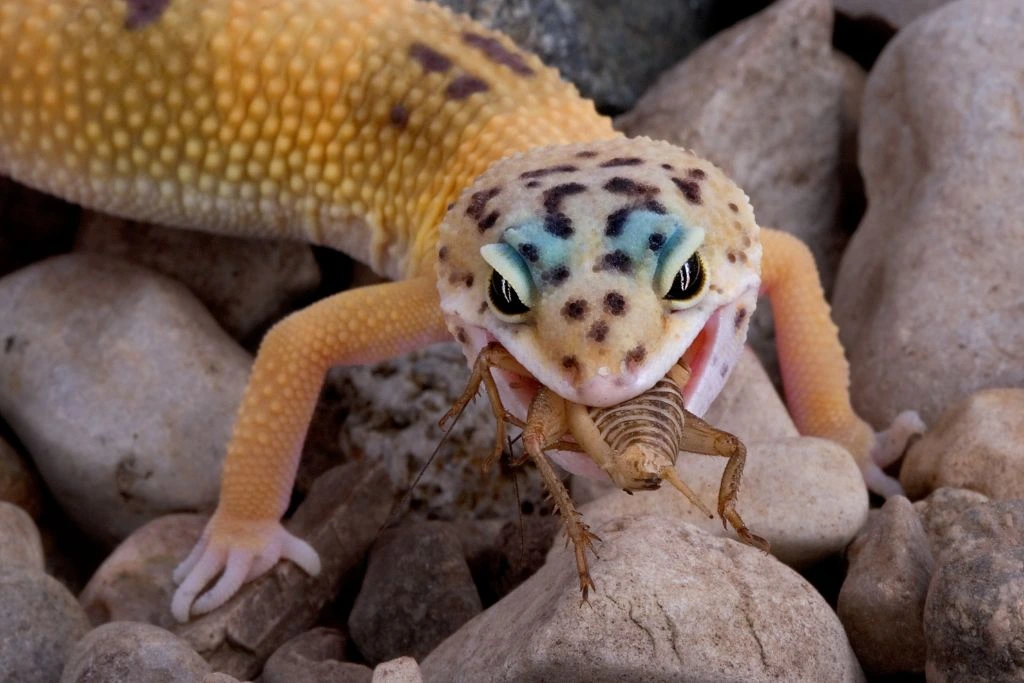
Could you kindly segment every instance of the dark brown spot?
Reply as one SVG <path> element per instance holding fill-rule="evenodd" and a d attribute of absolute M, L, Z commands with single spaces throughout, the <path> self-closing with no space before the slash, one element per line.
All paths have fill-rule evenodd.
<path fill-rule="evenodd" d="M 494 226 L 500 216 L 500 212 L 496 211 L 493 211 L 482 219 L 477 222 L 477 227 L 481 233 Z"/>
<path fill-rule="evenodd" d="M 587 334 L 588 338 L 599 343 L 603 342 L 606 338 L 609 330 L 607 323 L 600 319 L 591 326 Z"/>
<path fill-rule="evenodd" d="M 606 191 L 618 194 L 623 194 L 629 196 L 645 196 L 659 193 L 659 188 L 653 186 L 647 185 L 622 177 L 613 177 L 603 186 Z"/>
<path fill-rule="evenodd" d="M 576 357 L 571 355 L 567 356 L 564 356 L 561 361 L 562 367 L 568 370 L 578 370 L 579 365 Z"/>
<path fill-rule="evenodd" d="M 448 246 L 441 246 L 438 251 L 438 260 L 443 262 L 447 259 L 448 255 Z"/>
<path fill-rule="evenodd" d="M 747 309 L 741 307 L 737 309 L 734 321 L 734 326 L 737 331 L 741 328 L 748 314 Z"/>
<path fill-rule="evenodd" d="M 478 308 L 478 314 L 483 314 L 488 308 L 489 303 L 485 300 L 483 301 L 482 301 Z"/>
<path fill-rule="evenodd" d="M 663 215 L 667 213 L 667 211 L 663 204 L 653 199 L 649 199 L 643 204 L 643 208 L 651 212 L 656 214 Z"/>
<path fill-rule="evenodd" d="M 561 311 L 562 315 L 569 319 L 578 321 L 585 318 L 588 310 L 588 305 L 586 301 L 582 299 L 575 299 L 566 302 Z"/>
<path fill-rule="evenodd" d="M 542 276 L 542 280 L 547 283 L 554 285 L 559 285 L 569 278 L 570 272 L 568 268 L 564 265 L 559 265 L 545 272 Z"/>
<path fill-rule="evenodd" d="M 448 57 L 428 46 L 422 43 L 416 42 L 409 46 L 409 53 L 410 57 L 417 61 L 426 72 L 437 72 L 442 73 L 447 71 L 452 67 L 452 62 Z"/>
<path fill-rule="evenodd" d="M 589 150 L 583 150 L 585 151 L 578 152 L 575 156 L 579 158 L 592 158 L 597 156 L 598 154 L 597 152 Z"/>
<path fill-rule="evenodd" d="M 626 357 L 627 362 L 635 364 L 641 363 L 646 357 L 646 350 L 644 345 L 640 344 L 627 352 Z"/>
<path fill-rule="evenodd" d="M 667 163 L 663 163 L 662 165 L 661 163 L 661 168 L 667 170 L 673 170 L 674 168 L 672 165 Z"/>
<path fill-rule="evenodd" d="M 470 74 L 466 74 L 458 77 L 449 83 L 445 90 L 445 96 L 449 99 L 459 101 L 467 98 L 474 94 L 487 91 L 489 87 L 487 83 L 478 77 Z"/>
<path fill-rule="evenodd" d="M 568 173 L 578 171 L 578 167 L 571 165 L 558 165 L 556 166 L 532 170 L 521 173 L 519 177 L 522 179 L 532 179 L 544 177 L 548 175 L 559 173 Z"/>
<path fill-rule="evenodd" d="M 625 298 L 622 294 L 616 291 L 609 291 L 605 296 L 603 301 L 605 313 L 606 312 L 614 316 L 621 316 L 626 313 L 627 305 Z"/>
<path fill-rule="evenodd" d="M 737 259 L 737 256 L 735 252 L 731 250 L 727 252 L 727 258 L 730 263 L 735 263 Z"/>
<path fill-rule="evenodd" d="M 506 66 L 516 73 L 523 76 L 530 76 L 534 74 L 533 69 L 528 66 L 522 56 L 508 49 L 495 38 L 465 31 L 462 35 L 462 39 L 466 44 L 478 49 L 489 59 L 493 62 Z"/>
<path fill-rule="evenodd" d="M 730 202 L 728 205 L 729 209 L 735 213 L 739 212 L 738 211 L 738 206 L 734 203 Z"/>
<path fill-rule="evenodd" d="M 390 109 L 389 119 L 391 124 L 397 128 L 404 129 L 407 125 L 409 118 L 409 114 L 405 107 L 401 104 L 396 104 Z"/>
<path fill-rule="evenodd" d="M 450 203 L 449 203 L 446 208 L 446 211 L 450 211 L 449 212 L 454 208 L 455 204 L 454 202 Z"/>
<path fill-rule="evenodd" d="M 621 249 L 603 255 L 599 270 L 612 269 L 622 273 L 627 274 L 632 271 L 632 261 L 629 255 Z"/>
<path fill-rule="evenodd" d="M 537 247 L 534 243 L 526 242 L 519 246 L 519 251 L 524 258 L 531 262 L 536 262 L 539 257 L 539 252 Z"/>
<path fill-rule="evenodd" d="M 170 0 L 128 0 L 127 5 L 127 12 L 124 23 L 124 27 L 128 30 L 136 30 L 149 25 L 157 21 L 162 15 L 170 4 Z"/>
<path fill-rule="evenodd" d="M 697 180 L 701 180 L 706 178 L 707 174 L 703 169 L 697 168 L 691 168 L 688 172 L 688 176 L 693 179 Z"/>
<path fill-rule="evenodd" d="M 567 239 L 574 234 L 574 229 L 571 220 L 563 213 L 553 213 L 545 216 L 545 222 L 544 226 L 546 231 L 551 234 L 562 239 Z"/>
<path fill-rule="evenodd" d="M 474 274 L 467 274 L 463 279 L 464 284 L 468 288 L 472 288 L 474 281 Z"/>
<path fill-rule="evenodd" d="M 688 201 L 694 204 L 701 204 L 701 191 L 700 186 L 696 181 L 690 180 L 684 180 L 673 176 L 672 181 L 680 190 Z"/>
<path fill-rule="evenodd" d="M 659 251 L 663 247 L 666 237 L 661 233 L 652 233 L 648 238 L 648 247 L 653 251 Z"/>
<path fill-rule="evenodd" d="M 635 166 L 643 164 L 643 159 L 636 157 L 615 157 L 599 164 L 599 166 L 603 168 L 627 166 Z"/>
<path fill-rule="evenodd" d="M 746 235 L 744 235 L 742 241 L 744 246 L 746 247 L 750 247 L 752 243 L 752 241 L 750 237 Z"/>
<path fill-rule="evenodd" d="M 632 211 L 628 206 L 617 210 L 607 216 L 606 220 L 605 235 L 609 237 L 616 237 L 622 234 L 624 226 Z"/>
<path fill-rule="evenodd" d="M 574 182 L 557 185 L 550 188 L 543 193 L 543 202 L 545 210 L 550 213 L 556 213 L 560 211 L 562 200 L 567 197 L 587 191 L 587 186 Z"/>
<path fill-rule="evenodd" d="M 459 326 L 456 330 L 456 340 L 463 344 L 467 343 L 468 338 L 464 329 Z"/>
<path fill-rule="evenodd" d="M 494 187 L 489 189 L 479 191 L 471 195 L 466 211 L 467 215 L 478 221 L 484 214 L 487 203 L 501 192 L 501 187 Z"/>

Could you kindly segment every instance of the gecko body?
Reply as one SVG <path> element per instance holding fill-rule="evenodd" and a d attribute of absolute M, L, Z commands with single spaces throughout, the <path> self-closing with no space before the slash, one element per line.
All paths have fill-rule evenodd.
<path fill-rule="evenodd" d="M 873 484 L 884 487 L 873 431 L 850 408 L 846 364 L 808 251 L 795 238 L 757 226 L 745 195 L 715 166 L 669 144 L 622 137 L 573 87 L 507 38 L 437 6 L 406 0 L 0 0 L 0 173 L 78 203 L 122 216 L 240 236 L 287 237 L 336 247 L 396 281 L 334 295 L 284 319 L 267 332 L 257 355 L 225 458 L 220 503 L 199 543 L 180 568 L 172 610 L 181 621 L 222 604 L 243 584 L 285 557 L 316 573 L 317 553 L 282 527 L 301 447 L 324 374 L 331 365 L 373 362 L 454 336 L 471 359 L 484 344 L 498 341 L 528 371 L 533 384 L 576 404 L 610 405 L 649 389 L 681 357 L 695 370 L 684 390 L 689 410 L 700 414 L 720 389 L 739 353 L 759 288 L 772 296 L 789 405 L 802 431 L 835 439 L 849 449 Z M 531 398 L 505 378 L 504 394 L 522 410 Z M 587 459 L 567 457 L 561 462 L 574 471 L 597 473 Z"/>

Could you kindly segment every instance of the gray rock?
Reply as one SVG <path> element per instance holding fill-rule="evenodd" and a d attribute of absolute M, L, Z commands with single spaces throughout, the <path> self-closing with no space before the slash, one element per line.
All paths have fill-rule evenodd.
<path fill-rule="evenodd" d="M 393 660 L 379 664 L 373 671 L 372 679 L 373 683 L 422 683 L 423 678 L 417 663 L 412 657 L 400 657 Z"/>
<path fill-rule="evenodd" d="M 982 494 L 964 489 L 946 488 L 939 488 L 926 498 L 914 503 L 928 537 L 930 547 L 935 558 L 939 558 L 947 548 L 956 544 L 955 532 L 957 519 L 967 510 L 987 502 L 988 498 Z"/>
<path fill-rule="evenodd" d="M 440 4 L 471 16 L 489 27 L 505 32 L 521 47 L 540 56 L 545 63 L 558 69 L 562 76 L 576 84 L 584 95 L 595 100 L 600 108 L 628 109 L 661 72 L 695 49 L 712 31 L 711 13 L 715 0 L 689 0 L 685 2 L 664 2 L 660 0 L 639 0 L 626 4 L 599 0 L 441 0 Z"/>
<path fill-rule="evenodd" d="M 133 683 L 140 680 L 149 683 L 195 683 L 211 672 L 210 666 L 185 641 L 166 630 L 149 624 L 126 621 L 115 621 L 98 627 L 86 634 L 72 649 L 60 679 L 61 683 L 90 683 L 97 680 L 106 683 Z"/>
<path fill-rule="evenodd" d="M 20 507 L 30 514 L 33 518 L 38 517 L 42 510 L 42 501 L 40 488 L 35 477 L 20 455 L 7 442 L 0 438 L 0 501 L 5 501 Z"/>
<path fill-rule="evenodd" d="M 439 646 L 420 664 L 426 681 L 612 681 L 627 680 L 860 681 L 864 678 L 837 619 L 820 595 L 795 572 L 753 548 L 705 534 L 678 520 L 648 515 L 621 517 L 593 529 L 602 539 L 599 558 L 591 558 L 591 572 L 598 589 L 590 595 L 588 606 L 581 606 L 573 552 L 556 543 L 546 564 L 538 573 Z"/>
<path fill-rule="evenodd" d="M 266 662 L 261 677 L 263 683 L 369 683 L 373 676 L 372 670 L 364 665 L 344 661 L 346 638 L 339 630 L 318 627 L 293 638 L 280 647 Z"/>
<path fill-rule="evenodd" d="M 292 241 L 235 238 L 184 230 L 170 230 L 164 227 L 116 218 L 95 212 L 86 212 L 77 236 L 76 251 L 109 255 L 139 264 L 180 281 L 199 299 L 227 332 L 240 341 L 249 340 L 312 293 L 320 282 L 320 273 L 310 246 Z"/>
<path fill-rule="evenodd" d="M 365 658 L 373 664 L 405 655 L 421 658 L 482 609 L 480 598 L 464 557 L 458 535 L 448 524 L 441 522 L 419 522 L 385 532 L 375 544 L 371 552 L 363 584 L 348 620 L 351 637 Z"/>
<path fill-rule="evenodd" d="M 0 500 L 0 562 L 0 567 L 14 567 L 44 572 L 44 559 L 42 543 L 39 532 L 31 517 L 20 507 Z"/>
<path fill-rule="evenodd" d="M 6 566 L 0 568 L 0 681 L 23 683 L 51 683 L 59 678 L 72 646 L 89 630 L 88 620 L 72 594 L 54 578 L 35 570 Z"/>
<path fill-rule="evenodd" d="M 994 499 L 1024 498 L 1024 389 L 1007 388 L 982 390 L 948 409 L 928 432 L 910 447 L 901 468 L 900 481 L 910 498 L 923 497 L 939 487 L 968 488 Z"/>
<path fill-rule="evenodd" d="M 940 683 L 945 681 L 998 683 L 1023 680 L 1024 676 L 1024 612 L 1020 609 L 1024 601 L 1024 543 L 1021 538 L 1024 525 L 1024 500 L 987 503 L 975 507 L 960 515 L 950 534 L 958 540 L 940 556 L 929 590 L 925 611 L 924 624 L 928 655 L 926 670 L 928 680 Z"/>
<path fill-rule="evenodd" d="M 220 467 L 235 411 L 247 379 L 250 357 L 218 327 L 206 311 L 180 284 L 130 264 L 104 257 L 73 255 L 43 261 L 0 280 L 0 338 L 8 351 L 0 356 L 0 411 L 18 434 L 56 499 L 80 527 L 104 542 L 114 543 L 148 520 L 167 512 L 212 508 L 217 496 Z"/>
<path fill-rule="evenodd" d="M 932 423 L 947 408 L 982 387 L 1024 385 L 1024 367 L 1013 351 L 1024 346 L 1024 280 L 1019 275 L 1019 254 L 1024 252 L 1024 232 L 1019 216 L 1018 190 L 1024 182 L 1019 143 L 1024 95 L 1019 76 L 1024 64 L 1024 6 L 1017 0 L 961 0 L 921 18 L 896 35 L 873 68 L 866 88 L 859 153 L 870 207 L 845 254 L 836 283 L 833 309 L 852 367 L 851 388 L 856 410 L 875 425 L 888 424 L 903 409 L 917 409 L 926 423 Z"/>
<path fill-rule="evenodd" d="M 892 496 L 853 542 L 848 552 L 849 568 L 839 596 L 837 611 L 860 662 L 869 673 L 882 674 L 923 671 L 925 662 L 923 619 L 925 600 L 934 565 L 927 538 L 918 515 L 911 503 L 904 496 Z"/>
<path fill-rule="evenodd" d="M 889 0 L 834 0 L 835 10 L 856 18 L 874 18 L 882 20 L 897 28 L 902 28 L 918 17 L 928 13 L 952 1 L 950 0 L 900 0 L 896 2 Z"/>
<path fill-rule="evenodd" d="M 333 468 L 319 478 L 286 526 L 290 532 L 309 542 L 321 557 L 321 573 L 313 578 L 291 563 L 280 563 L 265 575 L 243 586 L 235 597 L 218 609 L 187 624 L 176 627 L 175 631 L 208 660 L 213 668 L 241 679 L 251 678 L 257 674 L 268 657 L 289 639 L 312 628 L 323 607 L 358 578 L 358 569 L 387 518 L 396 495 L 382 466 L 363 461 Z"/>
<path fill-rule="evenodd" d="M 188 554 L 199 538 L 208 520 L 205 515 L 183 513 L 162 516 L 137 529 L 116 548 L 96 570 L 79 596 L 80 602 L 94 624 L 116 621 L 144 622 L 169 629 L 177 624 L 170 612 L 171 597 L 176 589 L 172 573 L 177 564 Z"/>

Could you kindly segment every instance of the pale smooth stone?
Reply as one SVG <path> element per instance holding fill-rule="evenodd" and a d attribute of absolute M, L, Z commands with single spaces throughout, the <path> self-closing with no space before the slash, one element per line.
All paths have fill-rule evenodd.
<path fill-rule="evenodd" d="M 132 683 L 139 681 L 166 683 L 195 683 L 211 672 L 209 664 L 183 640 L 166 630 L 149 624 L 126 621 L 115 621 L 95 628 L 83 637 L 71 651 L 60 679 L 61 683 L 90 683 L 97 680 L 106 683 Z"/>
<path fill-rule="evenodd" d="M 45 567 L 43 548 L 39 531 L 32 519 L 22 508 L 0 500 L 0 567 L 17 567 L 43 572 Z"/>

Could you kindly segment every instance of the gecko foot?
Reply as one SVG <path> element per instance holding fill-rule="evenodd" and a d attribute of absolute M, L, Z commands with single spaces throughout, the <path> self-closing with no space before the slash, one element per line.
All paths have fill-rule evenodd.
<path fill-rule="evenodd" d="M 215 515 L 209 523 L 201 538 L 185 560 L 175 569 L 173 578 L 179 585 L 172 599 L 171 611 L 177 622 L 186 623 L 191 615 L 201 615 L 216 609 L 234 596 L 243 584 L 265 573 L 281 559 L 291 560 L 310 575 L 316 576 L 320 570 L 320 561 L 317 553 L 309 544 L 288 532 L 278 521 L 269 522 L 263 521 L 223 522 Z M 219 575 L 212 587 L 200 596 L 207 584 Z"/>
<path fill-rule="evenodd" d="M 863 472 L 864 478 L 869 490 L 886 497 L 903 494 L 903 489 L 898 480 L 885 473 L 883 469 L 901 458 L 915 436 L 923 434 L 927 427 L 916 411 L 904 411 L 895 418 L 889 428 L 875 434 L 874 442 L 870 456 L 870 460 Z"/>

